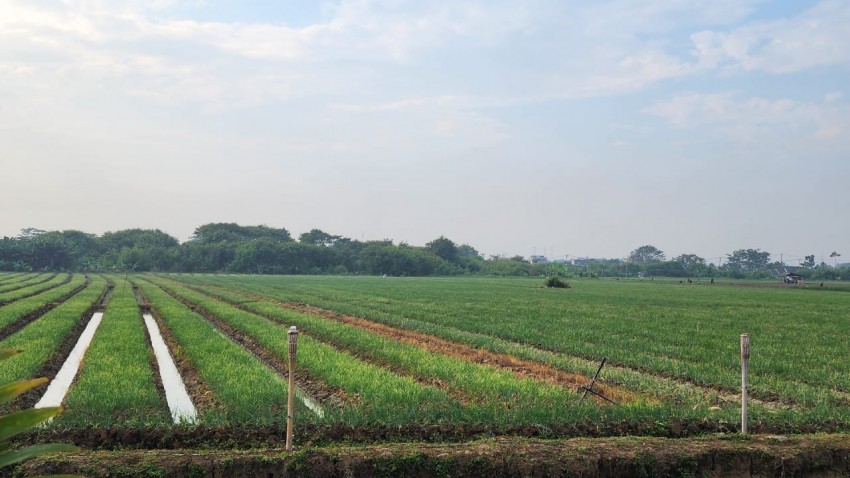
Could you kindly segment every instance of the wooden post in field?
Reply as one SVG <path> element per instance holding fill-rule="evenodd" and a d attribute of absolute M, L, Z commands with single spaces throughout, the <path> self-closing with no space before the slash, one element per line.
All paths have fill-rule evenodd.
<path fill-rule="evenodd" d="M 741 344 L 741 365 L 742 369 L 741 406 L 741 433 L 745 435 L 747 434 L 747 424 L 748 420 L 747 415 L 747 398 L 748 376 L 748 364 L 750 353 L 750 339 L 749 334 L 745 333 L 740 336 Z"/>
<path fill-rule="evenodd" d="M 286 443 L 286 451 L 292 451 L 293 445 L 294 400 L 295 378 L 296 348 L 297 348 L 297 330 L 295 326 L 291 326 L 288 332 L 289 344 L 289 363 L 288 386 L 288 405 L 287 420 Z"/>

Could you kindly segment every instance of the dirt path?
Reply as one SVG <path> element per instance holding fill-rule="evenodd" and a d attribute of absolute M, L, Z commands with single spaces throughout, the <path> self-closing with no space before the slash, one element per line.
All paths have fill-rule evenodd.
<path fill-rule="evenodd" d="M 279 302 L 264 296 L 256 296 L 255 299 L 274 302 L 285 308 L 342 322 L 433 351 L 447 354 L 472 361 L 501 367 L 511 370 L 520 377 L 528 376 L 558 385 L 576 388 L 589 383 L 590 379 L 586 375 L 565 372 L 543 363 L 494 352 L 407 329 L 403 329 L 367 319 L 340 314 L 334 311 L 304 304 Z M 674 377 L 658 374 L 648 370 L 631 368 L 620 365 L 606 365 L 606 368 L 623 370 L 649 377 L 673 381 L 679 385 L 699 391 L 705 395 L 715 395 L 725 402 L 737 402 L 741 399 L 739 393 L 703 386 Z M 641 398 L 650 403 L 659 401 L 609 384 L 596 384 L 602 393 L 620 403 L 629 403 Z M 778 396 L 761 396 L 757 398 L 749 396 L 750 403 L 771 409 L 797 409 L 796 405 L 784 401 Z M 544 352 L 559 353 L 554 351 L 537 349 Z M 600 399 L 596 398 L 598 402 L 605 403 Z M 586 361 L 583 357 L 576 357 Z"/>
<path fill-rule="evenodd" d="M 629 437 L 594 439 L 545 440 L 499 437 L 460 443 L 402 443 L 362 446 L 343 445 L 301 448 L 288 454 L 279 449 L 228 450 L 192 449 L 149 451 L 84 452 L 36 458 L 15 469 L 0 472 L 0 476 L 64 473 L 82 474 L 93 477 L 118 476 L 159 477 L 215 476 L 220 477 L 264 476 L 271 478 L 294 477 L 373 477 L 377 476 L 460 477 L 502 477 L 525 476 L 547 477 L 578 476 L 604 478 L 626 476 L 698 476 L 723 477 L 754 476 L 786 476 L 831 477 L 850 476 L 850 438 L 846 435 L 760 436 L 744 440 L 734 436 L 704 438 L 674 439 Z"/>

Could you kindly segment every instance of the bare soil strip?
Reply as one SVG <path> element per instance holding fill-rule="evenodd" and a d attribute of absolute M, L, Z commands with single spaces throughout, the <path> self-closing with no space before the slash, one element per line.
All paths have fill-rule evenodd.
<path fill-rule="evenodd" d="M 149 313 L 149 308 L 140 298 L 138 288 L 134 283 L 130 282 L 139 310 L 136 320 L 141 320 L 145 326 L 144 327 L 145 340 L 148 352 L 148 363 L 155 388 L 160 401 L 161 407 L 170 409 L 164 384 L 158 366 L 157 357 L 154 349 L 151 335 L 143 316 L 144 313 Z M 108 304 L 114 291 L 114 285 L 108 291 L 106 296 L 103 298 L 102 303 L 104 307 Z"/>
<path fill-rule="evenodd" d="M 23 316 L 10 324 L 6 327 L 0 330 L 0 342 L 22 329 L 48 312 L 62 303 L 66 301 L 83 290 L 92 282 L 87 275 L 85 282 L 58 299 L 57 301 L 48 303 L 38 309 Z"/>
<path fill-rule="evenodd" d="M 201 377 L 191 360 L 179 344 L 157 309 L 150 305 L 140 289 L 134 288 L 142 308 L 150 312 L 158 326 L 163 339 L 168 348 L 186 387 L 190 397 L 200 415 L 213 411 L 223 411 L 224 407 L 217 400 L 213 391 Z"/>
<path fill-rule="evenodd" d="M 172 416 L 174 423 L 197 423 L 197 411 L 193 404 L 180 374 L 164 340 L 158 326 L 151 313 L 145 312 L 143 316 L 147 332 L 147 336 L 154 354 L 156 368 L 153 372 L 161 378 L 158 382 L 162 385 L 165 399 Z"/>
<path fill-rule="evenodd" d="M 76 380 L 81 364 L 99 326 L 105 313 L 101 312 L 95 312 L 89 322 L 88 325 L 57 374 L 51 379 L 45 392 L 41 399 L 33 406 L 36 408 L 59 407 L 63 403 L 71 386 Z"/>
<path fill-rule="evenodd" d="M 93 305 L 83 312 L 76 324 L 67 335 L 60 343 L 48 359 L 37 372 L 32 375 L 35 377 L 47 377 L 52 380 L 67 360 L 70 354 L 80 337 L 92 318 L 95 312 L 102 311 L 102 302 L 106 292 Z M 12 409 L 21 409 L 32 408 L 41 397 L 49 384 L 44 384 L 21 395 L 12 405 Z"/>
<path fill-rule="evenodd" d="M 286 359 L 279 356 L 259 343 L 252 337 L 236 329 L 201 306 L 190 301 L 168 288 L 156 285 L 167 293 L 185 305 L 208 321 L 222 333 L 241 346 L 277 373 L 282 378 L 288 377 L 288 364 Z M 309 399 L 320 404 L 330 404 L 337 407 L 343 407 L 357 402 L 357 398 L 351 396 L 344 390 L 332 387 L 302 370 L 296 376 L 296 385 L 303 390 Z"/>
<path fill-rule="evenodd" d="M 423 333 L 402 329 L 356 317 L 336 313 L 336 312 L 302 304 L 280 303 L 281 307 L 319 317 L 347 324 L 399 342 L 411 345 L 432 352 L 450 356 L 461 360 L 507 370 L 513 373 L 517 378 L 524 379 L 529 378 L 569 389 L 581 393 L 580 387 L 588 385 L 592 379 L 580 374 L 568 373 L 543 364 L 509 355 L 496 353 L 457 342 L 453 342 Z M 620 404 L 635 402 L 638 398 L 634 393 L 597 382 L 593 389 Z M 592 397 L 600 404 L 608 403 L 600 398 Z"/>
<path fill-rule="evenodd" d="M 297 449 L 296 453 L 286 453 L 281 449 L 226 450 L 192 449 L 149 451 L 88 451 L 37 458 L 4 472 L 7 476 L 40 475 L 47 473 L 74 473 L 92 477 L 123 476 L 153 477 L 164 476 L 176 477 L 213 476 L 225 478 L 251 476 L 274 478 L 293 477 L 338 477 L 415 476 L 425 478 L 449 476 L 458 477 L 495 477 L 533 476 L 543 478 L 569 476 L 608 478 L 627 476 L 700 476 L 723 477 L 752 476 L 816 476 L 829 477 L 850 476 L 850 439 L 845 435 L 817 435 L 813 436 L 762 436 L 743 440 L 732 437 L 676 439 L 634 437 L 556 440 L 496 437 L 461 443 L 396 443 L 362 446 L 338 445 Z"/>

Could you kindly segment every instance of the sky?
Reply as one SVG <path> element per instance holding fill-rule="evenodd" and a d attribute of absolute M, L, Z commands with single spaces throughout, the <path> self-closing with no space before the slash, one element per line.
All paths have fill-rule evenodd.
<path fill-rule="evenodd" d="M 652 244 L 671 256 L 691 252 L 712 260 L 742 248 L 759 248 L 791 262 L 811 253 L 828 261 L 832 250 L 850 258 L 850 11 L 847 1 L 654 0 L 650 1 L 346 0 L 339 1 L 5 0 L 0 4 L 0 236 L 15 236 L 25 227 L 98 233 L 133 228 L 158 228 L 185 242 L 202 223 L 219 222 L 285 227 L 295 236 L 314 228 L 359 240 L 387 238 L 420 246 L 440 236 L 472 245 L 485 255 L 544 254 L 552 258 L 623 257 L 640 245 Z"/>

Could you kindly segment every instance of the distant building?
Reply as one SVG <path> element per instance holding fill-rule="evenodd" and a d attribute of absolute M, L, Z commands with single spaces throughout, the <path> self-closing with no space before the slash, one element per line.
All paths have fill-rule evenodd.
<path fill-rule="evenodd" d="M 542 255 L 533 255 L 529 257 L 532 264 L 542 264 L 549 263 L 549 262 L 548 258 Z"/>
<path fill-rule="evenodd" d="M 773 270 L 775 276 L 782 279 L 784 283 L 789 284 L 797 284 L 803 282 L 803 278 L 801 274 L 798 273 L 798 268 L 791 266 L 785 266 Z"/>
<path fill-rule="evenodd" d="M 795 273 L 791 273 L 789 272 L 784 275 L 783 279 L 784 283 L 789 284 L 795 284 L 802 283 L 804 278 L 800 275 Z"/>

